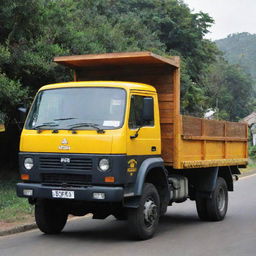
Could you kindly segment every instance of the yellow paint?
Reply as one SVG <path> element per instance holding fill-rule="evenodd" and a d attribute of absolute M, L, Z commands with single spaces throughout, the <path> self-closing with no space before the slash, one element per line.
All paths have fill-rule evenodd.
<path fill-rule="evenodd" d="M 243 165 L 247 165 L 248 161 L 247 156 L 247 150 L 244 149 L 247 145 L 247 140 L 235 141 L 225 141 L 224 137 L 222 141 L 206 140 L 201 140 L 199 135 L 198 139 L 181 136 L 180 140 L 182 147 L 181 157 L 180 164 L 178 169 L 189 168 L 202 168 L 218 166 L 228 166 Z"/>
<path fill-rule="evenodd" d="M 160 127 L 159 114 L 157 94 L 152 92 L 150 92 L 132 91 L 129 96 L 128 105 L 127 110 L 130 111 L 130 103 L 132 95 L 150 96 L 153 97 L 154 103 L 154 126 L 146 126 L 141 128 L 138 134 L 139 134 L 137 138 L 133 139 L 129 137 L 135 135 L 135 134 L 138 129 L 130 129 L 127 124 L 127 135 L 126 139 L 127 147 L 127 155 L 160 155 L 161 153 L 161 140 Z M 152 146 L 156 147 L 156 151 L 152 151 Z M 129 118 L 129 114 L 128 112 L 127 119 Z"/>
<path fill-rule="evenodd" d="M 120 129 L 106 130 L 104 134 L 99 134 L 94 130 L 77 130 L 77 134 L 72 134 L 72 131 L 64 130 L 59 130 L 59 133 L 54 133 L 50 130 L 42 130 L 40 134 L 35 130 L 29 130 L 23 129 L 21 136 L 20 147 L 20 151 L 25 152 L 73 153 L 111 154 L 120 154 L 141 155 L 160 154 L 161 150 L 160 133 L 159 120 L 158 105 L 155 111 L 155 127 L 142 127 L 137 139 L 131 141 L 130 136 L 134 134 L 136 130 L 128 130 L 128 120 L 130 108 L 130 98 L 131 94 L 138 94 L 146 96 L 151 94 L 154 99 L 155 104 L 158 104 L 156 92 L 154 87 L 145 84 L 125 82 L 98 82 L 74 82 L 49 85 L 42 87 L 39 91 L 50 89 L 80 87 L 112 87 L 125 89 L 127 93 L 127 102 L 124 125 Z M 151 150 L 151 146 L 156 146 L 157 151 L 153 152 Z M 66 139 L 68 143 L 64 145 L 61 143 L 63 139 Z"/>
<path fill-rule="evenodd" d="M 119 154 L 125 153 L 125 147 L 124 140 L 122 139 L 125 135 L 124 129 L 112 130 L 108 130 L 103 134 L 99 134 L 94 130 L 77 130 L 77 134 L 74 134 L 70 131 L 64 130 L 60 130 L 59 133 L 55 133 L 53 134 L 51 130 L 44 130 L 39 134 L 34 130 L 26 130 L 24 129 L 21 136 L 20 147 L 20 151 L 33 152 L 43 152 L 66 153 L 84 153 L 107 154 Z M 62 145 L 71 148 L 68 150 L 60 149 L 61 143 L 63 139 L 67 140 L 69 144 Z M 115 137 L 115 140 L 112 138 Z"/>
<path fill-rule="evenodd" d="M 135 90 L 141 90 L 145 91 L 156 92 L 155 88 L 153 86 L 145 84 L 132 82 L 126 82 L 106 81 L 90 81 L 88 82 L 69 82 L 52 84 L 44 86 L 39 89 L 39 91 L 50 89 L 64 88 L 81 87 L 103 87 L 122 88 L 126 90 L 126 91 Z"/>

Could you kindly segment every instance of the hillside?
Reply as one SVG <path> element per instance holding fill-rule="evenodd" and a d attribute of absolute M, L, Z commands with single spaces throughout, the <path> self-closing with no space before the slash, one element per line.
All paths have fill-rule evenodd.
<path fill-rule="evenodd" d="M 245 71 L 249 72 L 255 80 L 256 78 L 256 34 L 252 34 L 244 32 L 244 33 L 233 34 L 228 36 L 227 38 L 222 39 L 215 41 L 219 49 L 224 52 L 224 56 L 230 63 L 234 64 L 238 64 L 243 67 L 244 67 Z"/>

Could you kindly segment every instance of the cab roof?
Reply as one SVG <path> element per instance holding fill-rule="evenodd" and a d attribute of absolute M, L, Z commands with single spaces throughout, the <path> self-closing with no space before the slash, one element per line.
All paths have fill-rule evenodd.
<path fill-rule="evenodd" d="M 147 84 L 132 82 L 111 81 L 110 81 L 83 81 L 79 82 L 72 82 L 58 83 L 46 85 L 42 87 L 41 87 L 39 91 L 51 89 L 79 87 L 108 87 L 123 88 L 127 90 L 140 90 L 147 91 L 156 92 L 156 89 L 152 86 Z"/>

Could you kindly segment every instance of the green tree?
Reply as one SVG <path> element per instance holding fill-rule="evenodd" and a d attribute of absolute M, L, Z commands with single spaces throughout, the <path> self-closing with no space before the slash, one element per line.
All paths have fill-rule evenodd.
<path fill-rule="evenodd" d="M 209 105 L 208 106 L 212 108 L 217 110 L 218 118 L 233 121 L 237 121 L 249 114 L 253 109 L 254 104 L 255 106 L 255 99 L 254 101 L 255 92 L 253 88 L 254 83 L 250 75 L 244 72 L 240 66 L 236 65 L 232 65 L 227 62 L 223 59 L 219 58 L 218 62 L 215 63 L 208 68 L 208 72 L 205 74 L 203 79 L 207 97 Z"/>

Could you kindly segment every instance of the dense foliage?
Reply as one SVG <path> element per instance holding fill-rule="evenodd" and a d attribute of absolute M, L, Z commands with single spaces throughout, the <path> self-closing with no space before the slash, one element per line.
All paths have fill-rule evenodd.
<path fill-rule="evenodd" d="M 54 56 L 63 55 L 112 52 L 149 50 L 162 55 L 179 55 L 182 59 L 182 112 L 188 114 L 203 115 L 206 109 L 216 107 L 216 97 L 219 102 L 218 108 L 221 113 L 219 117 L 231 120 L 236 120 L 249 113 L 250 109 L 245 102 L 250 102 L 251 81 L 238 67 L 230 66 L 225 62 L 216 61 L 219 57 L 219 51 L 214 43 L 203 38 L 214 21 L 207 13 L 192 13 L 185 3 L 181 0 L 87 0 L 83 1 L 75 0 L 0 0 L 0 112 L 5 113 L 5 121 L 12 120 L 14 111 L 18 105 L 29 104 L 36 91 L 41 85 L 58 81 L 66 81 L 70 79 L 70 71 L 54 64 L 52 60 Z"/>
<path fill-rule="evenodd" d="M 202 82 L 204 86 L 208 100 L 208 104 L 215 110 L 215 119 L 221 119 L 235 121 L 239 121 L 241 118 L 246 116 L 252 112 L 255 105 L 254 94 L 255 96 L 253 85 L 254 83 L 250 75 L 244 72 L 240 66 L 236 65 L 228 64 L 224 59 L 220 57 L 215 63 L 209 66 L 207 74 L 202 77 Z"/>

